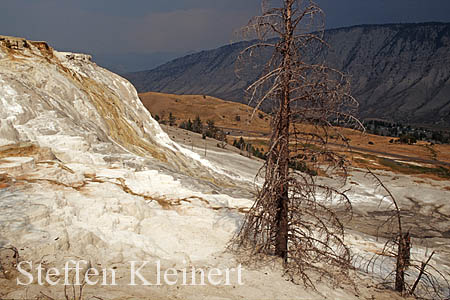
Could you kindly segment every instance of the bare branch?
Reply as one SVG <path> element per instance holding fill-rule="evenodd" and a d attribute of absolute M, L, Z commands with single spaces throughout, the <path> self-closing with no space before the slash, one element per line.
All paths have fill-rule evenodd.
<path fill-rule="evenodd" d="M 256 106 L 252 115 L 265 104 L 275 108 L 271 126 L 272 130 L 266 162 L 257 175 L 264 175 L 265 182 L 258 193 L 254 204 L 246 216 L 242 227 L 232 241 L 238 250 L 248 252 L 259 260 L 263 255 L 281 258 L 286 269 L 286 274 L 294 281 L 301 280 L 305 285 L 315 287 L 310 272 L 316 272 L 320 277 L 337 278 L 337 274 L 344 277 L 351 266 L 351 254 L 344 242 L 345 230 L 336 210 L 351 218 L 352 206 L 344 191 L 317 183 L 315 176 L 320 172 L 343 170 L 342 178 L 345 183 L 347 161 L 344 156 L 328 147 L 330 132 L 337 131 L 332 122 L 337 119 L 356 121 L 351 111 L 358 105 L 350 93 L 350 86 L 347 75 L 324 65 L 305 61 L 304 52 L 311 50 L 316 46 L 322 47 L 327 45 L 323 38 L 323 12 L 312 0 L 283 0 L 279 7 L 263 0 L 263 15 L 252 19 L 243 31 L 247 35 L 250 31 L 262 41 L 245 49 L 239 55 L 237 63 L 247 67 L 238 68 L 238 71 L 258 73 L 257 79 L 246 89 L 249 101 Z M 274 52 L 261 70 L 255 56 L 270 46 Z M 264 42 L 268 38 L 274 38 L 273 44 Z"/>

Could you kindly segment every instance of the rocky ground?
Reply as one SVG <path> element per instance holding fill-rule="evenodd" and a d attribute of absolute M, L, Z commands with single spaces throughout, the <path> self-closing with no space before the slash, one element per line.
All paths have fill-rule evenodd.
<path fill-rule="evenodd" d="M 385 171 L 377 171 L 376 174 L 394 196 L 401 209 L 403 228 L 411 233 L 412 241 L 415 247 L 413 252 L 417 259 L 422 260 L 434 250 L 439 255 L 434 257 L 434 266 L 438 267 L 448 280 L 450 273 L 450 245 L 449 241 L 450 225 L 450 197 L 449 182 L 444 180 L 435 180 L 418 175 L 407 175 Z M 380 244 L 391 236 L 395 223 L 385 221 L 393 216 L 393 206 L 386 191 L 377 185 L 376 180 L 363 169 L 352 168 L 345 189 L 350 189 L 347 193 L 353 204 L 353 218 L 347 221 L 346 226 L 350 234 L 349 239 L 353 244 L 356 255 L 355 260 L 355 265 L 362 269 L 367 269 L 366 260 L 371 258 L 374 253 L 381 252 Z M 181 144 L 192 149 L 200 155 L 217 163 L 225 161 L 235 170 L 246 171 L 255 174 L 262 164 L 261 160 L 256 158 L 248 159 L 246 164 L 234 163 L 237 155 L 247 157 L 247 153 L 228 145 L 223 150 L 215 139 L 202 139 L 201 135 L 174 127 L 162 126 L 172 139 Z M 387 275 L 387 269 L 379 267 L 371 270 L 377 275 Z M 336 186 L 340 184 L 332 178 L 320 178 L 322 182 Z M 260 182 L 261 178 L 256 178 L 256 182 Z"/>
<path fill-rule="evenodd" d="M 245 266 L 242 274 L 243 286 L 233 277 L 231 286 L 185 286 L 181 285 L 143 286 L 130 286 L 130 261 L 150 261 L 149 266 L 141 273 L 150 282 L 155 283 L 157 279 L 155 273 L 157 261 L 161 261 L 161 269 L 175 268 L 180 275 L 185 268 L 236 268 L 238 263 L 233 255 L 226 251 L 227 243 L 238 228 L 244 212 L 251 206 L 251 188 L 245 188 L 245 180 L 251 181 L 262 161 L 250 159 L 232 151 L 214 148 L 214 141 L 207 139 L 207 159 L 216 164 L 226 162 L 227 170 L 237 178 L 244 188 L 230 188 L 225 191 L 207 190 L 191 182 L 176 179 L 168 175 L 152 170 L 139 171 L 117 166 L 84 165 L 72 163 L 66 164 L 53 160 L 39 160 L 38 153 L 27 153 L 27 157 L 3 158 L 0 165 L 3 175 L 3 187 L 0 191 L 1 215 L 1 238 L 3 247 L 16 247 L 19 255 L 18 259 L 42 264 L 46 270 L 53 267 L 63 270 L 66 260 L 85 260 L 97 268 L 113 268 L 117 273 L 117 286 L 86 286 L 83 291 L 86 300 L 97 296 L 103 299 L 145 298 L 150 299 L 324 299 L 397 298 L 395 294 L 376 285 L 381 281 L 372 278 L 383 274 L 376 270 L 374 274 L 353 273 L 352 278 L 357 281 L 358 291 L 346 285 L 336 289 L 325 283 L 316 283 L 320 294 L 286 280 L 278 263 L 255 267 Z M 18 286 L 16 280 L 17 276 L 23 283 L 28 279 L 9 266 L 14 266 L 11 250 L 3 250 L 2 264 L 7 272 L 1 281 L 3 297 L 17 299 L 49 296 L 55 299 L 63 297 L 64 289 L 62 285 L 39 285 L 36 280 L 29 286 Z M 371 230 L 371 225 L 359 220 L 347 239 L 357 256 L 364 259 L 382 247 L 382 242 L 359 232 Z M 376 210 L 379 194 L 373 194 L 363 187 L 364 182 L 360 181 L 359 189 L 354 194 L 356 213 L 365 215 Z M 414 256 L 423 259 L 426 249 L 418 244 L 414 251 Z M 442 263 L 447 257 L 440 251 L 437 263 Z M 193 150 L 204 156 L 204 147 Z M 431 248 L 446 249 L 445 245 Z M 358 174 L 352 180 L 362 179 Z M 54 280 L 65 278 L 54 276 Z M 202 138 L 194 137 L 199 143 Z"/>

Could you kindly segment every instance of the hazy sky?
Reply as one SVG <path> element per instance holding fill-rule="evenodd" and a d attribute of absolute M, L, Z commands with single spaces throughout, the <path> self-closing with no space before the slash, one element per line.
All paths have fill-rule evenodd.
<path fill-rule="evenodd" d="M 135 54 L 135 59 L 149 57 L 159 57 L 162 61 L 165 57 L 180 55 L 187 52 L 218 47 L 236 40 L 233 31 L 246 23 L 250 17 L 260 12 L 260 0 L 0 0 L 0 34 L 19 36 L 35 40 L 46 40 L 56 49 L 86 52 L 94 55 L 112 60 L 116 57 L 132 59 L 131 53 Z M 450 0 L 317 0 L 327 15 L 327 28 L 361 24 L 437 21 L 450 22 Z"/>

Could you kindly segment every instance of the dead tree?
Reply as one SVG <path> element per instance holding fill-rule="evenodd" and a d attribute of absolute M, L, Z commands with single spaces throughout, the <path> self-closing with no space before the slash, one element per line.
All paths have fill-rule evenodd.
<path fill-rule="evenodd" d="M 392 203 L 394 207 L 394 217 L 397 222 L 397 230 L 396 230 L 393 238 L 397 245 L 397 252 L 395 256 L 396 260 L 395 277 L 395 290 L 402 294 L 405 292 L 405 272 L 409 266 L 410 262 L 411 240 L 409 231 L 404 232 L 403 228 L 400 208 L 395 198 L 388 188 L 384 184 L 379 177 L 374 174 L 370 169 L 367 169 L 369 174 L 375 179 L 377 185 L 381 187 L 388 195 L 387 197 Z"/>
<path fill-rule="evenodd" d="M 270 60 L 265 63 L 260 77 L 246 89 L 250 102 L 255 108 L 254 112 L 266 102 L 274 108 L 270 145 L 265 165 L 260 171 L 265 180 L 253 206 L 245 218 L 242 228 L 235 238 L 234 243 L 240 249 L 250 250 L 254 254 L 270 255 L 281 258 L 288 274 L 295 278 L 300 277 L 306 285 L 315 286 L 308 272 L 314 270 L 325 276 L 332 275 L 333 266 L 338 266 L 341 271 L 350 268 L 350 253 L 344 242 L 344 227 L 328 199 L 341 204 L 347 212 L 351 208 L 349 199 L 337 189 L 318 183 L 314 175 L 321 172 L 345 171 L 340 173 L 345 181 L 346 158 L 330 147 L 329 140 L 332 132 L 336 140 L 344 144 L 348 142 L 333 125 L 352 122 L 360 124 L 352 114 L 358 104 L 350 94 L 349 78 L 342 73 L 321 63 L 317 57 L 313 61 L 310 54 L 319 53 L 326 44 L 323 39 L 323 11 L 311 0 L 284 0 L 280 6 L 273 5 L 270 1 L 263 1 L 262 15 L 253 18 L 242 32 L 250 38 L 256 37 L 258 41 L 241 52 L 237 62 L 237 74 L 242 77 L 255 69 L 251 64 L 271 52 Z"/>
<path fill-rule="evenodd" d="M 412 295 L 422 299 L 449 299 L 446 293 L 450 292 L 450 285 L 445 276 L 437 269 L 429 264 L 435 252 L 434 250 L 425 262 L 414 261 L 411 257 L 411 248 L 412 250 L 411 236 L 409 230 L 405 232 L 402 220 L 402 216 L 401 209 L 397 200 L 382 180 L 369 169 L 367 169 L 368 174 L 374 179 L 377 187 L 382 189 L 387 194 L 380 200 L 387 199 L 393 207 L 393 214 L 378 227 L 383 227 L 386 225 L 395 225 L 391 227 L 389 235 L 381 253 L 378 253 L 371 258 L 367 264 L 366 269 L 369 270 L 371 265 L 373 269 L 379 257 L 394 257 L 395 261 L 395 273 L 394 289 L 403 295 Z M 419 272 L 412 286 L 407 283 L 405 279 L 405 275 L 408 270 Z M 409 277 L 413 278 L 413 272 L 409 272 Z M 431 270 L 427 272 L 426 268 Z M 382 264 L 385 262 L 377 262 Z M 386 278 L 390 277 L 391 273 Z"/>

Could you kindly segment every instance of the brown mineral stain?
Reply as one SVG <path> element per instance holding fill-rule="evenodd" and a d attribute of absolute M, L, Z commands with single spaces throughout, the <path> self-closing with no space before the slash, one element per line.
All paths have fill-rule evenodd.
<path fill-rule="evenodd" d="M 10 186 L 10 178 L 5 174 L 0 174 L 0 189 L 2 189 L 6 188 Z"/>

